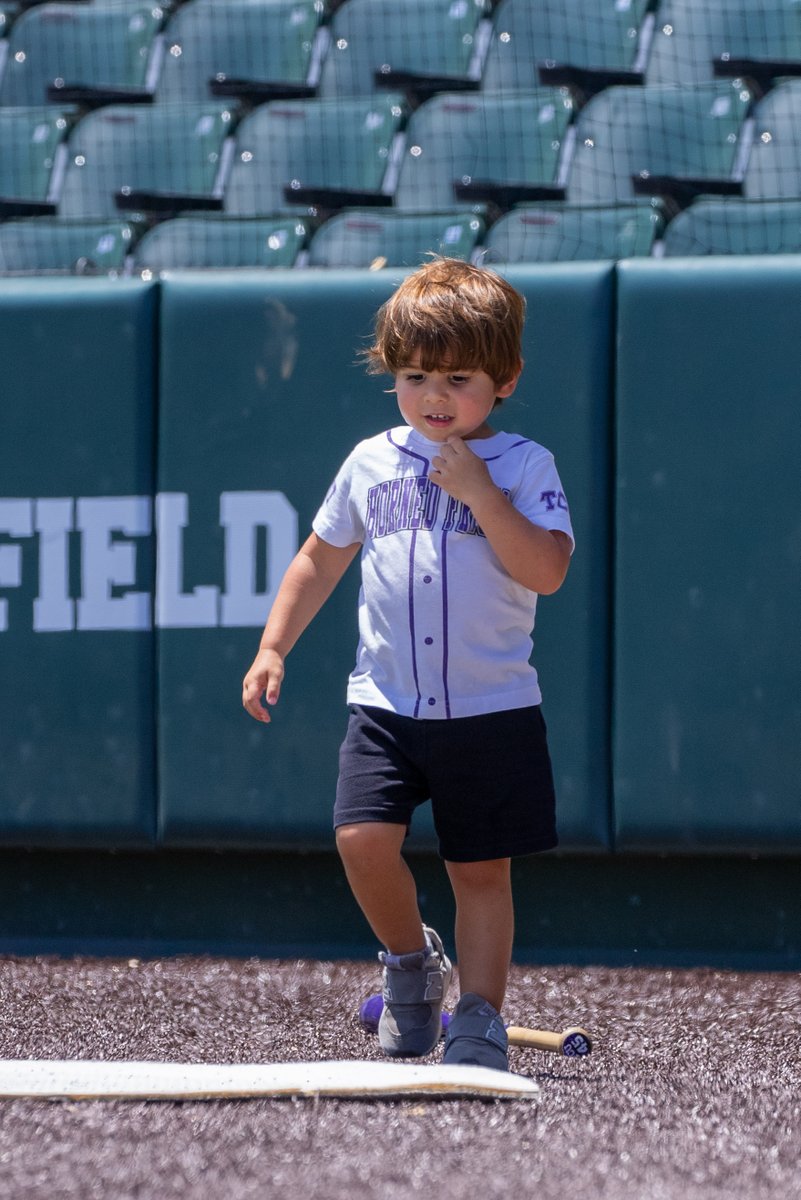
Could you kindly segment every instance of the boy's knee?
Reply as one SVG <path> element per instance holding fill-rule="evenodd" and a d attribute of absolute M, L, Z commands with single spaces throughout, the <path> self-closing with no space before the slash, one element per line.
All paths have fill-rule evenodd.
<path fill-rule="evenodd" d="M 336 830 L 336 845 L 341 858 L 346 862 L 367 860 L 376 861 L 388 855 L 398 856 L 405 834 L 405 827 L 374 822 L 364 822 L 339 826 Z"/>
<path fill-rule="evenodd" d="M 496 889 L 506 889 L 510 884 L 510 858 L 462 863 L 447 862 L 447 870 L 453 884 L 462 888 L 479 890 Z"/>

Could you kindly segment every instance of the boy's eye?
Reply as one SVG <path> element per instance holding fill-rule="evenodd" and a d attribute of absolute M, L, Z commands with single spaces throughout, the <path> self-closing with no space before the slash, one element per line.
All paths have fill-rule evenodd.
<path fill-rule="evenodd" d="M 465 375 L 452 375 L 451 379 L 453 383 L 464 383 L 468 382 L 470 377 Z"/>
<path fill-rule="evenodd" d="M 423 378 L 423 374 L 406 374 L 405 379 L 410 382 L 420 382 Z"/>

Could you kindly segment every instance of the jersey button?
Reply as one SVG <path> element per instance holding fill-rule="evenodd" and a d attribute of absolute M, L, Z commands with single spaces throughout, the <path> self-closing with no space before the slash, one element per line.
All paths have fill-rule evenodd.
<path fill-rule="evenodd" d="M 425 575 L 423 578 L 423 582 L 427 584 L 431 583 L 433 578 L 429 575 Z"/>
<path fill-rule="evenodd" d="M 424 640 L 426 645 L 430 645 L 429 646 L 433 644 L 433 638 L 429 636 L 427 636 Z"/>
<path fill-rule="evenodd" d="M 436 704 L 436 698 L 434 697 L 429 697 L 428 700 L 428 706 L 432 706 Z"/>

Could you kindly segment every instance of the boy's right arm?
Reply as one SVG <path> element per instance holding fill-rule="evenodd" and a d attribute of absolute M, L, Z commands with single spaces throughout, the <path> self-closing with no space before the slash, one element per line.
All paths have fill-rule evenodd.
<path fill-rule="evenodd" d="M 263 694 L 268 705 L 277 704 L 284 675 L 284 660 L 294 644 L 333 591 L 360 548 L 359 542 L 343 548 L 332 546 L 312 533 L 289 566 L 281 583 L 266 624 L 257 655 L 243 681 L 243 705 L 251 716 L 265 724 L 271 720 L 262 698 Z"/>

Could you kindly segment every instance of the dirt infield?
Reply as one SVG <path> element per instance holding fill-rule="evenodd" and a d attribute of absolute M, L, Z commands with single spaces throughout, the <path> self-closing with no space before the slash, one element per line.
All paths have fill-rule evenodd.
<path fill-rule="evenodd" d="M 507 1021 L 555 1029 L 579 1022 L 593 1032 L 597 1049 L 582 1062 L 517 1048 L 509 1052 L 513 1070 L 536 1077 L 542 1087 L 539 1102 L 275 1100 L 167 1103 L 0 1101 L 0 1196 L 13 1200 L 191 1200 L 316 1197 L 322 1200 L 393 1200 L 420 1194 L 448 1200 L 534 1197 L 543 1200 L 784 1200 L 801 1197 L 801 983 L 796 975 L 704 971 L 515 966 L 505 1013 Z M 378 1045 L 356 1023 L 357 1004 L 377 986 L 377 967 L 367 963 L 180 958 L 151 960 L 0 958 L 0 1057 L 141 1059 L 247 1062 L 379 1057 Z"/>

